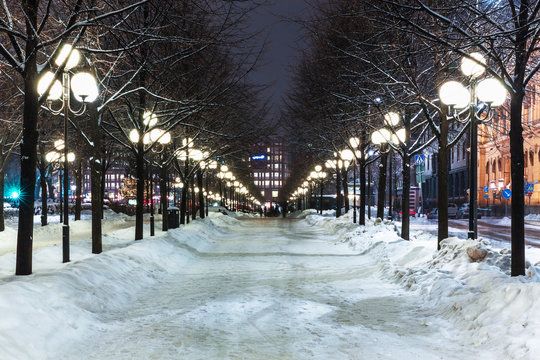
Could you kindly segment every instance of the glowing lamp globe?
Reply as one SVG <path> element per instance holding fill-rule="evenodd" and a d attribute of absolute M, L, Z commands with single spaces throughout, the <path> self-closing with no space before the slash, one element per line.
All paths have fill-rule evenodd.
<path fill-rule="evenodd" d="M 129 138 L 132 143 L 138 143 L 139 139 L 140 138 L 139 133 L 137 129 L 132 129 L 129 134 Z"/>
<path fill-rule="evenodd" d="M 397 145 L 401 143 L 404 143 L 406 139 L 406 132 L 405 128 L 401 128 L 394 134 L 392 134 L 392 143 Z"/>
<path fill-rule="evenodd" d="M 470 58 L 468 57 L 463 57 L 461 61 L 461 70 L 464 75 L 472 77 L 478 77 L 484 74 L 486 61 L 483 55 L 479 53 L 475 52 L 470 54 Z"/>
<path fill-rule="evenodd" d="M 452 106 L 458 109 L 466 108 L 469 104 L 470 98 L 470 94 L 468 90 L 460 83 L 456 81 L 448 81 L 441 86 L 439 92 L 439 96 L 442 103 L 447 105 Z"/>
<path fill-rule="evenodd" d="M 55 63 L 57 66 L 61 66 L 67 61 L 64 68 L 68 70 L 76 67 L 80 60 L 80 53 L 77 49 L 73 49 L 72 45 L 68 44 L 65 44 L 55 59 Z"/>
<path fill-rule="evenodd" d="M 42 96 L 49 88 L 49 92 L 47 98 L 49 100 L 57 100 L 61 98 L 63 93 L 62 89 L 62 85 L 59 81 L 54 79 L 54 73 L 48 71 L 43 74 L 38 82 L 37 90 L 39 95 Z M 50 88 L 49 87 L 52 81 L 55 81 Z"/>
<path fill-rule="evenodd" d="M 316 165 L 315 167 L 315 171 L 320 172 L 322 170 L 322 166 L 320 165 Z"/>
<path fill-rule="evenodd" d="M 349 140 L 349 145 L 354 149 L 356 149 L 359 145 L 360 143 L 359 138 L 355 137 L 351 137 Z"/>
<path fill-rule="evenodd" d="M 76 100 L 80 102 L 90 103 L 96 100 L 98 96 L 98 88 L 94 76 L 89 73 L 85 72 L 79 72 L 72 76 L 71 83 L 71 88 L 73 93 Z"/>
<path fill-rule="evenodd" d="M 145 111 L 143 115 L 143 124 L 146 126 L 151 127 L 157 124 L 157 116 L 153 113 L 150 111 Z"/>
<path fill-rule="evenodd" d="M 341 159 L 345 160 L 350 161 L 354 158 L 354 153 L 349 149 L 345 149 L 341 151 L 340 154 Z"/>
<path fill-rule="evenodd" d="M 196 149 L 192 149 L 189 153 L 189 157 L 194 160 L 197 161 L 199 161 L 203 159 L 203 154 L 201 150 Z"/>
<path fill-rule="evenodd" d="M 46 161 L 50 163 L 56 161 L 60 159 L 60 155 L 59 153 L 55 151 L 50 151 L 52 152 L 48 152 L 45 156 Z"/>
<path fill-rule="evenodd" d="M 150 133 L 145 133 L 143 136 L 143 144 L 147 145 L 151 143 L 152 142 L 151 140 Z"/>
<path fill-rule="evenodd" d="M 400 115 L 394 112 L 390 112 L 384 115 L 385 123 L 390 126 L 396 126 L 398 125 L 400 121 Z"/>
<path fill-rule="evenodd" d="M 479 100 L 490 105 L 490 106 L 495 107 L 501 106 L 506 100 L 507 96 L 507 92 L 505 88 L 499 80 L 493 78 L 485 79 L 478 83 L 477 88 L 477 95 Z"/>
<path fill-rule="evenodd" d="M 64 140 L 62 139 L 58 140 L 57 139 L 54 143 L 54 148 L 59 151 L 64 149 Z"/>

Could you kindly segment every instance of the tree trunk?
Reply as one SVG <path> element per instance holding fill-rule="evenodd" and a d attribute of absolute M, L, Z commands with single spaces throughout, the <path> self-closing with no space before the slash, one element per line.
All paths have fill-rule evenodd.
<path fill-rule="evenodd" d="M 195 177 L 193 177 L 191 182 L 191 210 L 192 220 L 196 220 L 196 215 L 197 209 L 196 202 L 195 189 L 194 191 L 195 185 Z"/>
<path fill-rule="evenodd" d="M 0 162 L 0 197 L 3 201 L 4 197 L 4 174 L 3 165 L 2 167 Z M 3 205 L 0 209 L 0 232 L 3 232 L 5 229 L 5 217 Z"/>
<path fill-rule="evenodd" d="M 387 170 L 388 156 L 388 152 L 386 152 L 381 154 L 381 162 L 379 165 L 378 191 L 377 206 L 377 218 L 384 219 L 384 214 L 386 195 L 386 184 Z"/>
<path fill-rule="evenodd" d="M 41 198 L 41 209 L 42 207 L 41 216 L 41 226 L 46 226 L 48 223 L 48 207 L 47 198 L 48 196 L 46 175 L 47 173 L 47 165 L 42 157 L 39 163 L 40 176 Z M 3 191 L 3 185 L 2 188 Z"/>
<path fill-rule="evenodd" d="M 336 218 L 341 216 L 342 200 L 341 187 L 342 183 L 341 176 L 341 172 L 339 168 L 337 168 L 336 171 Z"/>
<path fill-rule="evenodd" d="M 90 132 L 91 140 L 93 144 L 92 149 L 92 155 L 90 159 L 90 165 L 91 175 L 90 173 L 91 187 L 92 237 L 92 254 L 100 254 L 102 251 L 102 228 L 103 206 L 103 199 L 101 199 L 101 174 L 102 170 L 100 162 L 101 156 L 101 139 L 99 117 L 95 103 L 88 106 L 90 118 Z"/>
<path fill-rule="evenodd" d="M 511 249 L 512 253 L 511 262 L 511 276 L 519 276 L 525 274 L 525 244 L 524 240 L 525 236 L 524 229 L 524 209 L 525 205 L 524 194 L 524 169 L 523 130 L 521 121 L 522 117 L 522 113 L 523 93 L 513 95 L 511 102 L 511 107 L 510 112 L 511 116 L 510 133 L 511 173 L 512 194 L 511 201 Z"/>
<path fill-rule="evenodd" d="M 203 219 L 205 218 L 205 204 L 204 200 L 203 181 L 203 173 L 201 168 L 199 167 L 197 171 L 197 178 L 199 190 L 199 210 L 200 218 Z"/>
<path fill-rule="evenodd" d="M 144 157 L 142 136 L 138 144 L 138 149 L 136 157 L 136 176 L 137 180 L 136 191 L 136 213 L 135 236 L 135 240 L 143 239 L 143 227 L 144 205 L 144 185 L 145 180 Z"/>
<path fill-rule="evenodd" d="M 188 183 L 184 183 L 184 187 L 182 190 L 181 196 L 180 213 L 180 224 L 186 224 L 186 220 L 187 200 L 187 190 L 189 185 Z"/>
<path fill-rule="evenodd" d="M 348 182 L 348 170 L 344 168 L 342 170 L 342 181 L 343 187 L 344 199 L 345 213 L 349 213 L 349 201 Z"/>
<path fill-rule="evenodd" d="M 33 222 L 34 212 L 34 194 L 36 175 L 38 132 L 36 131 L 39 106 L 37 88 L 38 77 L 36 56 L 37 36 L 34 32 L 37 27 L 37 13 L 39 2 L 35 1 L 22 1 L 22 10 L 25 15 L 26 29 L 25 67 L 23 75 L 24 79 L 23 131 L 22 139 L 20 143 L 20 166 L 20 199 L 17 244 L 16 267 L 16 275 L 28 275 L 32 273 Z"/>
<path fill-rule="evenodd" d="M 401 238 L 409 241 L 410 229 L 409 203 L 410 193 L 410 185 L 411 181 L 410 176 L 410 157 L 405 150 L 405 153 L 403 157 L 402 172 L 403 183 L 401 211 L 402 211 L 402 223 Z"/>
<path fill-rule="evenodd" d="M 76 193 L 75 214 L 75 218 L 74 220 L 76 221 L 81 219 L 82 195 L 82 176 L 83 178 L 82 169 L 82 160 L 79 155 L 77 158 L 77 169 L 74 173 L 75 177 Z"/>
<path fill-rule="evenodd" d="M 365 159 L 361 158 L 359 164 L 360 175 L 359 173 L 360 181 L 360 190 L 361 196 L 360 198 L 359 225 L 365 225 L 366 209 L 366 170 Z M 362 156 L 364 156 L 364 152 L 362 152 Z"/>
<path fill-rule="evenodd" d="M 444 115 L 440 127 L 439 150 L 437 162 L 438 162 L 437 176 L 438 182 L 438 250 L 440 250 L 440 242 L 448 237 L 448 187 L 449 165 L 448 133 L 449 121 L 445 119 L 447 115 Z M 469 192 L 477 191 L 469 186 Z"/>
<path fill-rule="evenodd" d="M 103 158 L 102 161 L 101 166 L 102 168 L 100 172 L 101 177 L 100 182 L 100 189 L 101 195 L 100 193 L 101 207 L 102 210 L 104 206 L 105 197 L 106 183 L 106 168 L 105 161 Z M 103 210 L 102 211 L 102 219 L 103 217 Z"/>
<path fill-rule="evenodd" d="M 367 215 L 368 219 L 371 219 L 371 207 L 372 203 L 371 194 L 371 164 L 370 164 L 368 165 L 367 166 Z"/>
<path fill-rule="evenodd" d="M 168 190 L 167 181 L 168 175 L 166 166 L 162 165 L 160 172 L 160 204 L 162 216 L 162 231 L 168 231 Z"/>

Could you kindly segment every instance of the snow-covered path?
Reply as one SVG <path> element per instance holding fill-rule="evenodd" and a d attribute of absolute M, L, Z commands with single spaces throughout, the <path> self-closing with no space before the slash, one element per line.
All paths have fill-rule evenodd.
<path fill-rule="evenodd" d="M 310 226 L 304 221 L 281 220 L 248 220 L 231 222 L 229 229 L 218 228 L 209 241 L 187 241 L 181 246 L 192 254 L 192 261 L 168 274 L 159 273 L 158 281 L 139 292 L 124 306 L 107 309 L 96 315 L 103 324 L 90 338 L 86 337 L 64 349 L 61 359 L 375 359 L 456 359 L 473 358 L 460 329 L 438 315 L 418 293 L 404 291 L 401 287 L 384 280 L 380 273 L 380 263 L 371 257 L 353 250 L 323 228 Z M 167 236 L 182 238 L 182 230 L 172 230 Z"/>

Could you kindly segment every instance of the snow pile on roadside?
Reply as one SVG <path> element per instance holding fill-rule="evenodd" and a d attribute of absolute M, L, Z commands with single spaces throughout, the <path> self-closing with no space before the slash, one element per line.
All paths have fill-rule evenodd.
<path fill-rule="evenodd" d="M 353 240 L 359 237 L 375 239 L 373 241 L 378 241 L 377 239 L 397 240 L 399 237 L 396 232 L 394 223 L 388 220 L 374 219 L 366 219 L 366 224 L 364 227 L 352 222 L 352 214 L 350 212 L 338 218 L 335 218 L 313 214 L 306 216 L 306 220 L 310 225 L 322 227 L 330 231 L 338 236 L 338 241 L 344 242 L 348 242 L 350 246 L 357 250 L 365 250 L 364 246 L 371 247 L 374 243 L 358 242 Z"/>
<path fill-rule="evenodd" d="M 540 220 L 540 214 L 529 214 L 525 216 L 525 220 L 531 221 L 535 221 L 536 219 L 536 221 Z"/>
<path fill-rule="evenodd" d="M 400 240 L 391 223 L 378 220 L 368 222 L 365 227 L 352 224 L 349 219 L 329 219 L 312 215 L 306 219 L 311 224 L 324 227 L 337 232 L 343 232 L 341 239 L 348 242 L 350 246 L 373 258 L 379 263 L 381 275 L 400 284 L 405 288 L 421 293 L 427 307 L 433 307 L 434 312 L 454 322 L 469 334 L 471 346 L 482 344 L 497 350 L 501 354 L 500 359 L 535 359 L 540 351 L 540 343 L 535 339 L 540 332 L 540 315 L 536 310 L 540 304 L 540 269 L 528 264 L 526 277 L 510 278 L 510 255 L 508 249 L 494 249 L 486 239 L 473 240 L 447 239 L 442 242 L 440 252 L 435 250 L 437 237 L 423 232 L 413 233 L 410 241 Z"/>
<path fill-rule="evenodd" d="M 511 224 L 511 219 L 507 217 L 503 217 L 502 219 L 499 219 L 491 221 L 491 222 L 493 225 L 506 226 L 510 226 Z"/>
<path fill-rule="evenodd" d="M 287 215 L 287 218 L 294 219 L 304 219 L 308 216 L 311 215 L 316 214 L 316 210 L 312 209 L 308 209 L 304 210 L 298 210 L 292 213 Z"/>

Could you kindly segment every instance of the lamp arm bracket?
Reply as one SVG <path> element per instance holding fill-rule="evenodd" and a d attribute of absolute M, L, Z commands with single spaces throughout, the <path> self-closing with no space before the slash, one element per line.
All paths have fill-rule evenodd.
<path fill-rule="evenodd" d="M 70 102 L 68 102 L 69 111 L 75 115 L 75 116 L 79 116 L 83 115 L 86 110 L 86 104 L 84 103 L 77 109 L 73 109 Z"/>
<path fill-rule="evenodd" d="M 459 122 L 463 124 L 467 123 L 470 119 L 471 117 L 469 112 L 467 110 L 467 115 L 463 116 L 462 113 L 464 112 L 460 112 L 456 109 L 452 107 L 450 107 L 450 115 L 448 115 L 448 118 L 450 118 L 454 119 Z"/>
<path fill-rule="evenodd" d="M 60 115 L 63 111 L 65 107 L 64 101 L 59 103 L 61 104 L 59 108 L 54 108 L 53 106 L 53 102 L 51 101 L 47 101 L 47 107 L 51 112 L 54 115 Z"/>

